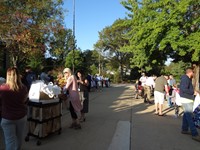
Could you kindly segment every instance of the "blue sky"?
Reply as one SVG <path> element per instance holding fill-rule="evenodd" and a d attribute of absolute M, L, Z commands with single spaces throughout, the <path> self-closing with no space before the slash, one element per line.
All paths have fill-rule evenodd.
<path fill-rule="evenodd" d="M 82 50 L 84 50 L 88 49 L 93 50 L 93 45 L 97 42 L 98 38 L 98 32 L 100 31 L 107 26 L 109 26 L 113 24 L 115 20 L 121 18 L 125 18 L 127 10 L 123 7 L 120 3 L 121 0 L 75 0 L 76 11 L 75 12 L 75 34 L 77 42 L 77 46 Z M 73 0 L 64 0 L 64 9 L 67 10 L 65 14 L 65 27 L 72 29 L 73 27 Z"/>

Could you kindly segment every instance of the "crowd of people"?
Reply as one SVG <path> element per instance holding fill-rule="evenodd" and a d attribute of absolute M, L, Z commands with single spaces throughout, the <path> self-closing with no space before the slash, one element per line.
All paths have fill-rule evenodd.
<path fill-rule="evenodd" d="M 21 149 L 25 127 L 27 119 L 27 112 L 28 94 L 31 87 L 32 83 L 37 80 L 42 80 L 46 84 L 51 82 L 61 87 L 62 91 L 59 97 L 64 103 L 69 103 L 68 109 L 69 109 L 71 116 L 72 122 L 69 128 L 76 129 L 81 129 L 81 122 L 86 122 L 86 116 L 85 114 L 89 112 L 89 93 L 91 90 L 96 91 L 101 91 L 103 87 L 110 87 L 110 82 L 109 78 L 104 78 L 98 75 L 92 76 L 88 74 L 86 75 L 83 71 L 79 70 L 74 74 L 69 68 L 65 68 L 62 72 L 58 73 L 57 77 L 54 78 L 51 71 L 46 72 L 44 69 L 38 77 L 28 66 L 25 70 L 25 74 L 21 75 L 16 67 L 12 67 L 7 69 L 6 79 L 0 77 L 0 118 L 1 128 L 3 129 L 6 148 L 6 150 L 17 150 Z"/>
<path fill-rule="evenodd" d="M 151 97 L 154 97 L 155 113 L 155 115 L 162 116 L 163 116 L 167 115 L 163 113 L 163 105 L 165 100 L 166 100 L 169 108 L 170 108 L 174 107 L 175 113 L 175 117 L 179 117 L 179 108 L 181 107 L 184 111 L 183 115 L 181 131 L 182 134 L 191 134 L 193 139 L 200 142 L 200 137 L 198 133 L 197 128 L 200 128 L 200 100 L 198 100 L 199 102 L 195 108 L 194 107 L 194 102 L 195 98 L 199 97 L 198 92 L 194 90 L 192 82 L 192 77 L 193 79 L 194 72 L 192 68 L 187 68 L 185 74 L 186 75 L 181 76 L 181 79 L 179 84 L 177 84 L 175 79 L 174 79 L 172 75 L 163 75 L 156 77 L 158 76 L 146 76 L 144 72 L 138 81 L 136 81 L 135 88 L 135 98 L 139 98 L 140 97 L 144 99 L 144 103 L 154 104 L 151 100 Z"/>
<path fill-rule="evenodd" d="M 187 68 L 185 75 L 181 76 L 180 84 L 177 84 L 172 75 L 150 76 L 147 77 L 145 73 L 143 73 L 140 79 L 135 84 L 136 91 L 135 98 L 143 98 L 145 103 L 153 104 L 151 99 L 154 95 L 155 115 L 162 116 L 166 116 L 163 112 L 163 104 L 166 99 L 169 108 L 175 107 L 176 118 L 179 114 L 179 108 L 182 107 L 184 111 L 182 122 L 182 127 L 181 134 L 191 134 L 194 140 L 200 141 L 200 137 L 196 127 L 200 125 L 200 103 L 194 110 L 193 105 L 195 97 L 199 93 L 193 89 L 192 80 L 194 72 L 192 68 Z M 27 68 L 23 77 L 15 66 L 7 69 L 6 79 L 1 78 L 0 93 L 0 117 L 1 127 L 3 130 L 5 138 L 6 150 L 21 149 L 23 138 L 23 134 L 27 119 L 27 111 L 28 93 L 32 83 L 38 78 L 31 68 Z M 46 73 L 44 71 L 40 74 L 39 79 L 44 81 L 44 83 L 52 82 L 62 88 L 62 93 L 60 98 L 64 101 L 69 101 L 69 109 L 72 121 L 69 127 L 73 129 L 81 129 L 81 122 L 86 122 L 86 115 L 89 111 L 89 93 L 91 90 L 100 91 L 104 87 L 110 87 L 110 80 L 97 75 L 93 76 L 86 74 L 81 70 L 74 74 L 69 68 L 65 68 L 62 72 L 58 73 L 57 78 L 53 78 L 51 70 Z"/>

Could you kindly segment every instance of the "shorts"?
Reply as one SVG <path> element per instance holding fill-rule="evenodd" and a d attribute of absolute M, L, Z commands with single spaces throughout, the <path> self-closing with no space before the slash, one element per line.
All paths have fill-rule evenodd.
<path fill-rule="evenodd" d="M 154 99 L 155 103 L 163 104 L 164 102 L 164 93 L 158 92 L 159 91 L 154 91 Z"/>

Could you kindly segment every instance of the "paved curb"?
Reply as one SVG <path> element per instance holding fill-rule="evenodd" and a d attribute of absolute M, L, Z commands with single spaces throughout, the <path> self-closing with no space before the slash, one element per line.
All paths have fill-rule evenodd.
<path fill-rule="evenodd" d="M 129 150 L 130 146 L 130 122 L 128 121 L 119 121 L 117 125 L 115 133 L 112 139 L 112 141 L 108 149 L 109 150 Z"/>

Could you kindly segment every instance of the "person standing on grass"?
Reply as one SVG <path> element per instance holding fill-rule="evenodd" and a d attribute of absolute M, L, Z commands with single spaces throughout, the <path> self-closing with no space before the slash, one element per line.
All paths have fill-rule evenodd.
<path fill-rule="evenodd" d="M 190 134 L 192 135 L 192 139 L 200 142 L 200 137 L 198 133 L 194 123 L 193 120 L 193 111 L 194 95 L 198 94 L 197 93 L 194 89 L 192 84 L 192 80 L 193 76 L 194 73 L 192 68 L 187 68 L 186 70 L 186 74 L 181 77 L 180 88 L 180 101 L 181 101 L 184 112 L 182 122 L 182 129 L 181 133 L 184 134 Z M 190 133 L 189 131 L 190 128 Z"/>
<path fill-rule="evenodd" d="M 155 80 L 155 89 L 154 93 L 155 107 L 155 114 L 160 116 L 164 116 L 163 112 L 162 112 L 164 100 L 165 94 L 166 92 L 166 95 L 169 95 L 168 87 L 167 82 L 168 76 L 164 75 L 166 76 L 163 75 L 159 77 Z M 158 111 L 159 109 L 159 113 Z"/>

